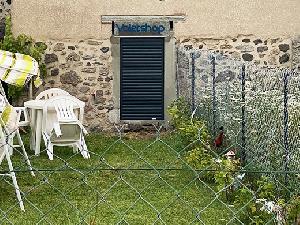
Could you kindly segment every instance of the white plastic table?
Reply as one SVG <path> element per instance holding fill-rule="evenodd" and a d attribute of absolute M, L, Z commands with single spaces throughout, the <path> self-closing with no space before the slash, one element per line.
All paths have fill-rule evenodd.
<path fill-rule="evenodd" d="M 30 116 L 31 135 L 31 139 L 30 144 L 31 150 L 35 150 L 35 155 L 39 155 L 40 153 L 40 148 L 42 132 L 43 111 L 43 107 L 47 100 L 31 100 L 26 102 L 25 101 L 24 105 L 28 110 L 29 108 Z M 78 105 L 74 105 L 74 109 L 84 109 L 85 105 L 85 103 L 81 101 L 78 100 Z M 78 115 L 79 117 L 80 122 L 83 122 L 83 114 L 79 112 L 82 110 L 78 110 Z M 55 110 L 55 106 L 53 104 L 53 110 Z M 50 108 L 51 110 L 51 105 Z"/>

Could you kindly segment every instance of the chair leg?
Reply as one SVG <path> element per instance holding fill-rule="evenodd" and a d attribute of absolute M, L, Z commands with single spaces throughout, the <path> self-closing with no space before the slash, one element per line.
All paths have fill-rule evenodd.
<path fill-rule="evenodd" d="M 12 177 L 13 184 L 15 188 L 16 193 L 19 204 L 22 211 L 25 211 L 24 205 L 21 195 L 20 191 L 15 174 L 13 167 L 8 150 L 7 146 L 8 145 L 4 146 L 6 153 L 6 158 L 8 163 L 11 179 Z"/>
<path fill-rule="evenodd" d="M 78 151 L 78 147 L 75 143 L 73 146 L 73 153 L 77 153 Z"/>
<path fill-rule="evenodd" d="M 89 159 L 90 157 L 87 147 L 87 145 L 86 145 L 84 137 L 82 133 L 81 132 L 79 144 L 79 149 L 81 153 L 85 159 Z"/>
<path fill-rule="evenodd" d="M 26 151 L 22 140 L 18 129 L 16 132 L 16 133 L 18 141 L 18 143 L 21 148 L 22 149 L 24 158 L 31 172 L 31 175 L 34 176 L 35 176 L 35 175 L 32 168 L 31 164 Z"/>
<path fill-rule="evenodd" d="M 50 143 L 49 142 L 47 149 L 47 153 L 50 160 L 53 160 L 53 145 Z"/>
<path fill-rule="evenodd" d="M 50 160 L 53 160 L 53 144 L 52 144 L 50 139 L 52 138 L 44 132 L 42 133 L 46 148 L 46 151 L 48 156 Z"/>
<path fill-rule="evenodd" d="M 12 136 L 15 136 L 11 134 L 10 138 L 9 136 L 8 139 L 8 150 L 11 157 L 13 154 L 13 143 L 14 137 Z"/>

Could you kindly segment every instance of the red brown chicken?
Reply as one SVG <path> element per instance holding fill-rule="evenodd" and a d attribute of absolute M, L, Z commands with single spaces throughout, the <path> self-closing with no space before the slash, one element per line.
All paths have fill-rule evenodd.
<path fill-rule="evenodd" d="M 224 132 L 223 127 L 222 125 L 219 129 L 220 131 L 218 135 L 215 139 L 214 142 L 214 146 L 217 147 L 221 147 L 223 143 L 224 139 Z"/>

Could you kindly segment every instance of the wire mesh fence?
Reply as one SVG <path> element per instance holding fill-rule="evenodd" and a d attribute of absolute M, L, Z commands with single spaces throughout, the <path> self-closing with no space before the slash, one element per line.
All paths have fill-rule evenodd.
<path fill-rule="evenodd" d="M 71 148 L 61 147 L 54 149 L 54 161 L 49 161 L 45 147 L 37 157 L 30 150 L 29 133 L 22 135 L 35 176 L 31 175 L 23 157 L 23 153 L 18 147 L 13 146 L 12 162 L 25 207 L 25 212 L 21 212 L 10 177 L 1 176 L 0 224 L 166 224 L 299 224 L 300 169 L 299 164 L 299 109 L 299 75 L 292 70 L 257 66 L 249 63 L 238 62 L 218 54 L 205 51 L 194 52 L 178 48 L 177 95 L 186 99 L 190 106 L 188 115 L 184 115 L 178 126 L 173 123 L 173 128 L 165 129 L 165 124 L 155 123 L 150 129 L 138 132 L 128 132 L 125 125 L 116 125 L 114 134 L 91 134 L 86 138 L 90 159 L 84 159 L 79 152 L 73 152 Z M 4 159 L 1 165 L 1 173 L 11 173 Z M 176 104 L 174 108 L 180 112 L 181 108 Z M 2 146 L 10 145 L 7 140 Z M 7 134 L 1 137 L 6 141 Z"/>

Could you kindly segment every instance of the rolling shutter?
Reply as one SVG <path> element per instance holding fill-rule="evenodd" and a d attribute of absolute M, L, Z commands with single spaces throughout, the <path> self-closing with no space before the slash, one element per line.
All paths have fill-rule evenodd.
<path fill-rule="evenodd" d="M 121 38 L 120 52 L 121 54 L 120 72 L 121 76 L 120 85 L 120 116 L 121 120 L 164 120 L 164 38 Z"/>

